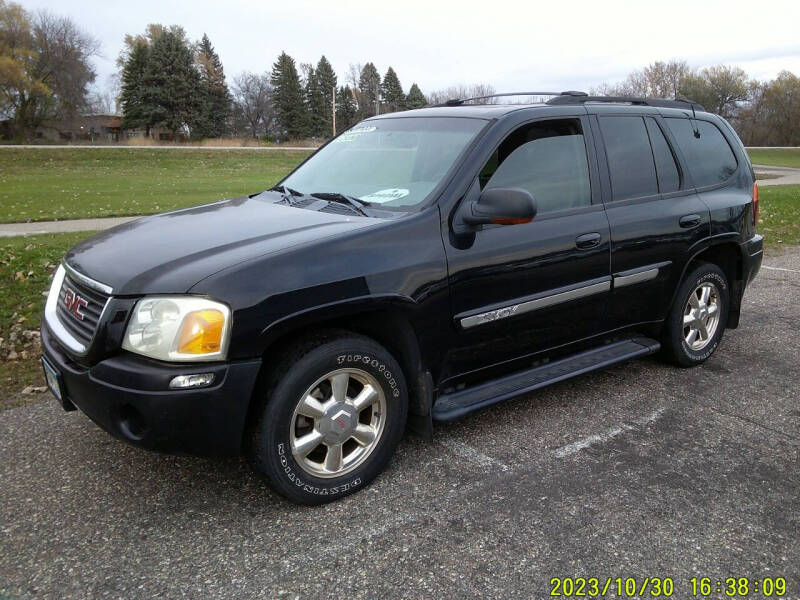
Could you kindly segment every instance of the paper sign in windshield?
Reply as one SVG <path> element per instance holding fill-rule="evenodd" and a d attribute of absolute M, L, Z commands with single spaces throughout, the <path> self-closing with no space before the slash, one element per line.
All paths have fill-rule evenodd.
<path fill-rule="evenodd" d="M 401 199 L 409 195 L 410 190 L 401 188 L 391 188 L 378 191 L 365 196 L 360 197 L 361 200 L 372 203 L 381 204 Z"/>
<path fill-rule="evenodd" d="M 340 143 L 341 142 L 351 142 L 356 140 L 362 135 L 376 130 L 378 128 L 374 126 L 363 126 L 354 128 L 345 132 L 335 139 L 334 142 Z"/>

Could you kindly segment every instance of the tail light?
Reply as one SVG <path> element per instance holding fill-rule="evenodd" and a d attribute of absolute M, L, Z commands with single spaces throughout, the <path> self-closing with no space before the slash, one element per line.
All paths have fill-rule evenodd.
<path fill-rule="evenodd" d="M 759 199 L 759 192 L 758 187 L 755 182 L 753 185 L 752 202 L 753 200 L 753 222 L 754 228 L 757 224 L 758 211 Z"/>

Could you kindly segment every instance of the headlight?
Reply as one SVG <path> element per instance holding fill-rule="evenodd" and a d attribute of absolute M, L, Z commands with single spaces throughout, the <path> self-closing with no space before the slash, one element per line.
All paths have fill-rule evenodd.
<path fill-rule="evenodd" d="M 226 355 L 231 322 L 230 310 L 226 305 L 203 298 L 187 296 L 154 296 L 145 298 L 137 302 L 125 334 L 122 347 L 129 351 L 160 360 L 185 362 L 223 360 Z"/>

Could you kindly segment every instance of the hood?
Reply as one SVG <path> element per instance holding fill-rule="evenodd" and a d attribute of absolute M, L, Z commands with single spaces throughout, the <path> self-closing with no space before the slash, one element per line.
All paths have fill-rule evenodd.
<path fill-rule="evenodd" d="M 79 243 L 66 254 L 65 261 L 76 270 L 113 288 L 115 295 L 155 293 L 183 293 L 203 278 L 240 262 L 263 255 L 276 253 L 295 246 L 379 223 L 381 219 L 327 213 L 275 204 L 264 199 L 245 197 L 138 219 L 102 232 Z"/>

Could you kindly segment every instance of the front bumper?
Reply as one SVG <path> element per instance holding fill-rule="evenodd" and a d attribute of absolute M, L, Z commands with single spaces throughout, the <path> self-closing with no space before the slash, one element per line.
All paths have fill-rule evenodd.
<path fill-rule="evenodd" d="M 239 455 L 249 406 L 261 365 L 261 360 L 195 365 L 170 365 L 129 354 L 122 354 L 103 360 L 91 367 L 86 367 L 75 362 L 63 350 L 45 323 L 41 330 L 43 355 L 61 374 L 66 407 L 71 402 L 108 433 L 131 444 L 150 450 L 211 456 Z M 213 372 L 215 376 L 210 387 L 170 391 L 168 384 L 176 375 Z"/>

